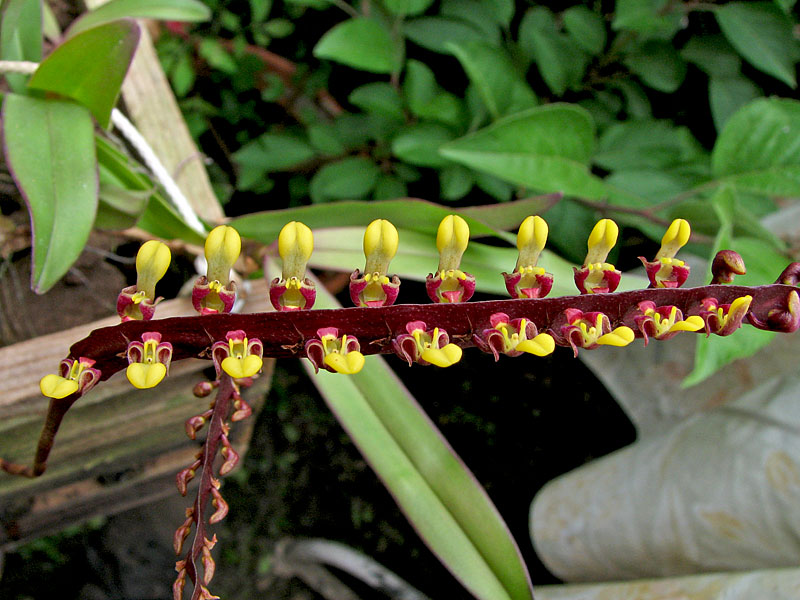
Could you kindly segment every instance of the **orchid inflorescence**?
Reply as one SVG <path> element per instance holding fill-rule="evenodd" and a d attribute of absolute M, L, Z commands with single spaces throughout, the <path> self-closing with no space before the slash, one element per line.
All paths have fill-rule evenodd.
<path fill-rule="evenodd" d="M 256 314 L 233 314 L 237 288 L 230 274 L 241 252 L 241 239 L 234 228 L 222 224 L 211 231 L 204 246 L 208 272 L 194 283 L 191 301 L 199 316 L 152 320 L 159 300 L 154 289 L 170 263 L 169 247 L 157 240 L 144 243 L 136 257 L 137 283 L 121 290 L 116 306 L 122 323 L 95 331 L 71 347 L 70 356 L 61 362 L 60 373 L 45 376 L 40 383 L 41 392 L 52 400 L 32 468 L 1 461 L 0 467 L 10 473 L 32 476 L 42 475 L 54 436 L 67 409 L 97 383 L 124 369 L 131 384 L 140 389 L 155 387 L 168 375 L 170 362 L 187 358 L 212 359 L 216 372 L 216 381 L 199 383 L 194 391 L 199 398 L 218 392 L 208 409 L 186 421 L 186 433 L 192 440 L 208 424 L 206 443 L 194 462 L 177 475 L 177 486 L 184 496 L 189 482 L 202 470 L 198 498 L 175 534 L 175 550 L 179 555 L 193 525 L 197 534 L 185 559 L 178 562 L 174 596 L 180 599 L 187 579 L 195 584 L 193 599 L 213 598 L 207 588 L 215 570 L 210 551 L 217 539 L 206 537 L 204 511 L 209 498 L 216 511 L 207 519 L 212 524 L 221 520 L 229 510 L 220 492 L 220 481 L 213 473 L 213 460 L 219 450 L 225 460 L 217 474 L 226 475 L 240 459 L 228 440 L 229 422 L 243 419 L 252 412 L 240 393 L 260 372 L 264 357 L 306 357 L 316 370 L 355 375 L 365 365 L 365 355 L 392 352 L 407 363 L 448 367 L 460 361 L 463 348 L 474 346 L 494 356 L 549 355 L 558 346 L 570 347 L 574 354 L 602 346 L 627 346 L 636 338 L 666 340 L 684 331 L 727 336 L 746 321 L 757 328 L 790 333 L 800 328 L 799 262 L 786 268 L 775 284 L 753 287 L 730 285 L 734 277 L 746 271 L 741 256 L 730 250 L 719 252 L 712 263 L 712 285 L 682 290 L 690 268 L 675 255 L 690 240 L 690 223 L 676 218 L 668 228 L 653 261 L 640 256 L 651 285 L 645 290 L 615 292 L 623 275 L 607 260 L 618 239 L 618 227 L 611 219 L 601 219 L 589 234 L 586 258 L 573 272 L 578 295 L 549 298 L 554 276 L 537 264 L 548 239 L 548 225 L 540 216 L 530 216 L 521 223 L 517 238 L 518 258 L 513 270 L 502 274 L 511 299 L 469 302 L 476 289 L 476 277 L 460 268 L 470 235 L 468 223 L 459 215 L 449 215 L 440 222 L 436 239 L 440 262 L 424 283 L 431 304 L 397 304 L 401 278 L 388 272 L 399 245 L 399 233 L 390 222 L 379 218 L 367 226 L 364 238 L 365 267 L 352 273 L 348 287 L 354 307 L 329 310 L 313 309 L 317 290 L 306 272 L 314 247 L 312 230 L 296 220 L 283 227 L 276 246 L 283 263 L 282 274 L 271 281 L 268 295 L 275 312 Z M 194 562 L 199 558 L 204 566 L 201 577 Z"/>

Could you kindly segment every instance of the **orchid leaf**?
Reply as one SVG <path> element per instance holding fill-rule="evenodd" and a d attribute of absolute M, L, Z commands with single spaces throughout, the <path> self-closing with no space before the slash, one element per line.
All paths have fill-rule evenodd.
<path fill-rule="evenodd" d="M 29 208 L 33 231 L 33 260 L 31 286 L 36 293 L 45 293 L 64 275 L 83 250 L 91 230 L 97 208 L 98 184 L 92 119 L 87 109 L 73 102 L 53 99 L 41 99 L 8 93 L 4 98 L 2 118 L 6 162 Z"/>
<path fill-rule="evenodd" d="M 349 201 L 257 213 L 233 219 L 230 223 L 241 235 L 266 244 L 271 244 L 276 240 L 281 229 L 288 221 L 299 220 L 313 229 L 328 227 L 365 226 L 375 219 L 381 218 L 389 220 L 398 227 L 435 236 L 440 220 L 450 214 L 459 214 L 468 221 L 472 237 L 489 236 L 498 236 L 501 231 L 515 228 L 529 215 L 542 214 L 554 205 L 561 196 L 549 195 L 523 199 L 498 205 L 471 207 L 455 209 L 441 206 L 424 200 L 410 198 L 377 202 Z"/>
<path fill-rule="evenodd" d="M 174 21 L 194 22 L 208 20 L 211 15 L 210 9 L 204 4 L 197 0 L 112 0 L 84 14 L 71 25 L 67 34 L 71 37 L 89 29 L 124 18 L 141 18 Z"/>
<path fill-rule="evenodd" d="M 311 377 L 332 411 L 389 490 L 420 536 L 451 572 L 476 598 L 486 600 L 527 600 L 533 597 L 529 577 L 518 548 L 501 517 L 484 490 L 446 441 L 382 357 L 370 357 L 361 372 L 351 376 L 334 375 L 324 371 Z M 317 305 L 321 308 L 338 308 L 338 302 L 318 284 Z"/>
<path fill-rule="evenodd" d="M 88 107 L 101 126 L 107 128 L 110 122 L 111 111 L 116 103 L 122 83 L 138 44 L 140 30 L 135 21 L 128 19 L 108 23 L 80 33 L 69 39 L 54 50 L 40 65 L 28 84 L 31 89 L 55 93 L 74 100 Z"/>
<path fill-rule="evenodd" d="M 138 219 L 135 225 L 155 236 L 167 239 L 180 239 L 187 242 L 200 245 L 204 244 L 204 238 L 186 224 L 182 218 L 172 207 L 149 179 L 138 170 L 136 165 L 131 163 L 130 159 L 102 137 L 95 136 L 97 155 L 99 164 L 106 173 L 113 178 L 113 183 L 132 194 L 131 198 L 140 198 L 143 192 L 150 192 L 143 210 L 136 213 Z M 111 204 L 104 191 L 101 187 L 101 199 L 107 205 Z"/>
<path fill-rule="evenodd" d="M 8 0 L 2 10 L 2 16 L 0 20 L 0 59 L 10 61 L 24 61 L 39 62 L 42 57 L 42 2 L 27 0 Z M 10 88 L 15 92 L 19 93 L 23 92 L 28 75 L 8 73 L 5 76 Z"/>

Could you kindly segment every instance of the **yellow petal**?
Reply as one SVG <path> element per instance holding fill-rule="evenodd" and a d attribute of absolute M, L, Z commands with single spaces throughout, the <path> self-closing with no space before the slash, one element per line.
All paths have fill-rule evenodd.
<path fill-rule="evenodd" d="M 607 345 L 619 347 L 623 347 L 628 345 L 635 339 L 635 335 L 632 329 L 626 326 L 620 326 L 611 332 L 600 337 L 596 343 L 599 345 Z"/>
<path fill-rule="evenodd" d="M 691 316 L 684 320 L 677 322 L 670 327 L 669 332 L 680 331 L 697 331 L 705 326 L 702 318 L 698 316 Z"/>
<path fill-rule="evenodd" d="M 545 356 L 550 354 L 554 351 L 555 345 L 553 337 L 546 333 L 542 333 L 530 340 L 526 340 L 518 344 L 515 349 L 524 352 L 539 356 Z"/>
<path fill-rule="evenodd" d="M 222 361 L 221 366 L 224 372 L 235 379 L 250 377 L 254 376 L 261 369 L 263 362 L 261 358 L 255 355 L 249 355 L 241 359 L 229 356 Z"/>
<path fill-rule="evenodd" d="M 451 366 L 459 361 L 462 356 L 462 349 L 457 345 L 450 343 L 440 349 L 428 348 L 421 353 L 421 358 L 430 363 L 443 368 Z"/>
<path fill-rule="evenodd" d="M 77 382 L 54 374 L 49 374 L 40 379 L 40 390 L 44 396 L 56 399 L 61 399 L 72 394 L 78 390 L 79 386 Z"/>
<path fill-rule="evenodd" d="M 362 353 L 355 351 L 351 351 L 346 354 L 332 353 L 325 356 L 324 363 L 338 373 L 345 374 L 355 374 L 362 370 L 365 362 L 365 358 Z"/>
<path fill-rule="evenodd" d="M 148 389 L 154 387 L 162 381 L 166 374 L 166 368 L 164 364 L 160 363 L 147 364 L 141 363 L 131 363 L 126 370 L 126 375 L 131 384 L 138 389 Z"/>

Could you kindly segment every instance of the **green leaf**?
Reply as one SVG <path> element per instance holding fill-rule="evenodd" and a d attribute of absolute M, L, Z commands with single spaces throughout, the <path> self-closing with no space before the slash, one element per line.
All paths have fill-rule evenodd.
<path fill-rule="evenodd" d="M 411 113 L 421 119 L 437 121 L 454 126 L 458 126 L 464 118 L 464 111 L 461 101 L 452 94 L 442 91 L 436 82 L 434 72 L 422 62 L 411 59 L 406 63 L 406 72 L 403 84 L 403 95 Z"/>
<path fill-rule="evenodd" d="M 384 200 L 402 198 L 407 197 L 407 189 L 405 183 L 397 177 L 389 175 L 381 175 L 378 179 L 373 194 L 374 200 Z"/>
<path fill-rule="evenodd" d="M 398 16 L 404 17 L 407 16 L 414 16 L 423 13 L 433 2 L 433 0 L 384 0 L 383 5 L 392 13 Z"/>
<path fill-rule="evenodd" d="M 33 230 L 33 264 L 31 286 L 36 293 L 45 293 L 64 275 L 83 250 L 94 222 L 97 205 L 98 184 L 92 119 L 88 111 L 83 107 L 72 102 L 7 94 L 4 100 L 2 119 L 6 162 L 29 208 Z"/>
<path fill-rule="evenodd" d="M 315 46 L 313 52 L 314 56 L 320 59 L 329 59 L 354 68 L 375 73 L 391 73 L 399 68 L 399 53 L 388 31 L 378 21 L 359 17 L 340 23 L 328 31 Z"/>
<path fill-rule="evenodd" d="M 793 8 L 796 3 L 796 0 L 774 0 L 775 4 L 779 6 L 786 14 L 790 14 Z"/>
<path fill-rule="evenodd" d="M 439 148 L 445 143 L 453 139 L 453 135 L 449 129 L 437 124 L 423 122 L 406 127 L 392 140 L 392 153 L 403 161 L 417 166 L 442 167 L 448 164 L 447 160 L 440 155 Z"/>
<path fill-rule="evenodd" d="M 469 23 L 472 27 L 481 32 L 484 39 L 493 41 L 497 44 L 500 21 L 494 11 L 496 7 L 490 1 L 476 0 L 441 0 L 440 16 Z"/>
<path fill-rule="evenodd" d="M 444 168 L 439 172 L 440 194 L 443 200 L 452 201 L 460 199 L 466 195 L 472 188 L 474 181 L 470 170 L 460 165 L 451 165 Z"/>
<path fill-rule="evenodd" d="M 256 171 L 265 175 L 271 172 L 287 170 L 307 162 L 315 157 L 315 151 L 308 143 L 296 136 L 284 133 L 264 133 L 244 146 L 233 154 L 233 160 L 238 169 L 246 169 Z"/>
<path fill-rule="evenodd" d="M 553 93 L 560 96 L 568 89 L 579 85 L 589 60 L 589 56 L 573 43 L 569 37 L 559 32 L 556 27 L 554 17 L 550 11 L 543 7 L 535 7 L 527 12 L 520 25 L 519 42 L 524 53 L 534 60 L 545 82 Z"/>
<path fill-rule="evenodd" d="M 40 62 L 42 57 L 42 2 L 38 0 L 9 0 L 4 3 L 2 15 L 0 22 L 0 59 L 11 61 L 25 61 Z M 22 93 L 28 78 L 27 74 L 9 74 L 4 75 L 12 91 Z"/>
<path fill-rule="evenodd" d="M 625 58 L 623 62 L 631 71 L 638 76 L 645 85 L 661 92 L 672 93 L 676 91 L 683 82 L 686 74 L 686 65 L 681 57 L 670 43 L 654 41 L 644 42 L 635 52 Z"/>
<path fill-rule="evenodd" d="M 102 172 L 111 177 L 115 184 L 136 195 L 142 192 L 149 192 L 149 198 L 135 225 L 154 236 L 166 239 L 179 239 L 185 242 L 202 246 L 206 238 L 187 225 L 179 215 L 155 188 L 154 183 L 142 174 L 143 168 L 132 161 L 101 136 L 94 136 L 98 162 Z"/>
<path fill-rule="evenodd" d="M 796 87 L 795 69 L 794 64 L 800 57 L 800 50 L 793 36 L 793 21 L 772 2 L 732 2 L 720 6 L 714 13 L 724 35 L 739 53 L 756 68 L 786 83 L 793 88 Z"/>
<path fill-rule="evenodd" d="M 516 228 L 528 215 L 542 214 L 554 204 L 557 198 L 553 196 L 534 197 L 498 205 L 458 208 L 446 207 L 419 199 L 387 200 L 378 202 L 372 201 L 347 201 L 256 213 L 233 219 L 230 224 L 243 236 L 268 245 L 276 240 L 281 229 L 287 222 L 294 220 L 301 221 L 312 228 L 358 226 L 365 227 L 376 218 L 390 219 L 397 227 L 435 237 L 440 221 L 450 214 L 459 214 L 468 222 L 472 237 L 486 236 L 507 237 L 501 230 Z"/>
<path fill-rule="evenodd" d="M 797 142 L 800 137 L 800 103 L 794 100 L 774 98 L 762 98 L 745 105 L 730 118 L 716 141 L 712 154 L 712 168 L 715 175 L 720 176 L 770 169 L 775 167 L 800 164 L 800 146 Z"/>
<path fill-rule="evenodd" d="M 738 75 L 730 77 L 711 77 L 709 83 L 709 102 L 716 130 L 720 133 L 729 119 L 735 112 L 750 101 L 762 96 L 761 91 L 752 81 L 742 76 Z"/>
<path fill-rule="evenodd" d="M 68 38 L 83 31 L 124 18 L 139 18 L 176 21 L 196 22 L 210 20 L 211 12 L 207 6 L 198 0 L 112 0 L 86 13 L 74 21 L 67 32 Z"/>
<path fill-rule="evenodd" d="M 570 8 L 562 13 L 565 29 L 574 42 L 592 55 L 599 55 L 605 47 L 606 41 L 606 29 L 602 16 L 590 10 L 586 7 L 578 5 Z"/>
<path fill-rule="evenodd" d="M 308 136 L 310 145 L 318 152 L 327 157 L 342 155 L 346 152 L 346 148 L 337 134 L 335 126 L 329 123 L 318 123 L 307 128 L 306 132 Z"/>
<path fill-rule="evenodd" d="M 494 44 L 499 44 L 499 34 L 494 38 L 486 39 L 485 34 L 467 22 L 451 18 L 439 17 L 422 17 L 405 22 L 403 26 L 404 33 L 409 40 L 422 47 L 440 54 L 450 54 L 448 43 L 462 43 L 472 41 L 484 41 Z"/>
<path fill-rule="evenodd" d="M 623 121 L 611 125 L 600 138 L 594 162 L 604 169 L 611 171 L 619 170 L 668 168 L 689 162 L 708 161 L 701 146 L 686 127 L 675 127 L 671 121 L 661 120 L 643 120 L 639 121 Z"/>
<path fill-rule="evenodd" d="M 512 183 L 547 192 L 561 192 L 565 194 L 597 199 L 605 197 L 608 191 L 602 181 L 590 173 L 586 164 L 594 151 L 594 128 L 590 117 L 586 111 L 576 106 L 567 104 L 552 104 L 532 109 L 504 118 L 485 128 L 444 145 L 439 151 L 444 157 L 479 171 L 483 171 Z"/>
<path fill-rule="evenodd" d="M 523 90 L 527 90 L 529 97 L 529 105 L 536 105 L 536 97 L 516 70 L 509 55 L 503 50 L 484 42 L 473 41 L 459 44 L 455 43 L 448 44 L 448 48 L 461 64 L 470 80 L 479 92 L 484 103 L 492 116 L 496 118 L 507 113 L 513 100 L 512 91 L 514 84 L 521 85 Z"/>
<path fill-rule="evenodd" d="M 319 169 L 310 182 L 310 195 L 313 202 L 323 202 L 342 198 L 356 199 L 365 197 L 374 188 L 381 170 L 371 160 L 360 157 L 350 157 L 326 165 Z"/>
<path fill-rule="evenodd" d="M 211 67 L 229 75 L 235 74 L 238 70 L 238 66 L 236 61 L 229 51 L 225 49 L 217 39 L 209 38 L 203 38 L 198 47 L 198 53 Z"/>
<path fill-rule="evenodd" d="M 741 66 L 741 60 L 733 48 L 722 35 L 712 35 L 708 36 L 693 36 L 683 48 L 680 53 L 684 60 L 692 63 L 712 77 L 735 77 L 740 76 Z"/>
<path fill-rule="evenodd" d="M 348 97 L 348 101 L 362 110 L 366 112 L 373 112 L 388 117 L 400 120 L 404 120 L 405 116 L 403 111 L 402 100 L 396 89 L 388 83 L 384 82 L 374 82 L 357 87 Z"/>
<path fill-rule="evenodd" d="M 138 44 L 140 32 L 137 23 L 131 20 L 121 20 L 105 24 L 73 36 L 54 50 L 40 65 L 29 82 L 29 88 L 58 94 L 77 101 L 88 108 L 102 127 L 108 128 L 112 108 L 116 104 L 121 85 Z"/>
<path fill-rule="evenodd" d="M 474 172 L 475 185 L 482 191 L 490 196 L 500 202 L 507 202 L 512 199 L 514 192 L 514 186 L 495 176 L 484 172 Z"/>
<path fill-rule="evenodd" d="M 382 357 L 369 357 L 362 371 L 352 376 L 333 375 L 324 371 L 311 376 L 334 414 L 387 487 L 422 538 L 445 565 L 475 597 L 484 600 L 527 600 L 533 598 L 529 578 L 519 551 L 505 524 L 486 493 Z M 319 287 L 317 303 L 323 308 L 340 307 L 329 293 Z"/>
<path fill-rule="evenodd" d="M 738 191 L 774 197 L 800 197 L 800 165 L 788 165 L 760 171 L 753 171 L 726 177 L 720 180 L 724 183 L 730 185 Z"/>
<path fill-rule="evenodd" d="M 682 12 L 677 10 L 667 10 L 671 0 L 616 0 L 612 30 L 630 30 L 646 36 L 662 39 L 670 39 L 681 26 Z"/>

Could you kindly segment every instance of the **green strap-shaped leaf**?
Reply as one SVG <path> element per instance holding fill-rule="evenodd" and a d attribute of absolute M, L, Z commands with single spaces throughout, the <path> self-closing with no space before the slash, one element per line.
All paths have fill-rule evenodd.
<path fill-rule="evenodd" d="M 30 210 L 33 233 L 33 250 L 32 289 L 38 293 L 44 293 L 63 276 L 80 254 L 89 236 L 97 208 L 98 183 L 92 120 L 87 108 L 69 101 L 44 99 L 8 94 L 3 103 L 2 119 L 6 162 Z"/>
<path fill-rule="evenodd" d="M 449 214 L 459 214 L 468 221 L 472 237 L 493 236 L 507 238 L 501 231 L 517 227 L 529 215 L 542 214 L 557 202 L 558 196 L 543 196 L 523 199 L 498 205 L 458 208 L 445 207 L 424 200 L 414 199 L 387 200 L 378 202 L 358 201 L 347 201 L 256 213 L 233 219 L 230 223 L 241 235 L 265 244 L 271 244 L 276 240 L 281 229 L 287 222 L 294 220 L 301 221 L 313 229 L 352 226 L 366 226 L 372 221 L 380 218 L 389 220 L 398 227 L 434 236 L 441 220 Z"/>
<path fill-rule="evenodd" d="M 380 477 L 423 540 L 448 568 L 475 597 L 484 600 L 527 600 L 533 598 L 528 574 L 516 545 L 500 515 L 483 489 L 390 368 L 382 357 L 370 357 L 361 372 L 351 376 L 335 375 L 322 371 L 312 378 L 329 406 L 372 467 Z M 338 307 L 337 301 L 318 284 L 317 304 L 321 309 Z M 443 375 L 442 386 L 446 385 L 447 376 Z"/>
<path fill-rule="evenodd" d="M 5 3 L 0 21 L 0 59 L 12 61 L 26 61 L 39 62 L 42 57 L 42 0 L 9 0 Z M 6 78 L 12 90 L 19 93 L 23 91 L 28 76 L 21 74 L 7 74 Z"/>
<path fill-rule="evenodd" d="M 119 20 L 99 26 L 74 36 L 54 50 L 41 64 L 28 84 L 30 88 L 55 93 L 78 101 L 89 109 L 102 127 L 108 128 L 111 111 L 116 103 L 122 83 L 137 46 L 140 33 L 138 25 L 132 20 Z"/>
<path fill-rule="evenodd" d="M 70 37 L 94 27 L 124 18 L 143 18 L 174 21 L 196 22 L 208 20 L 211 15 L 210 9 L 204 4 L 198 0 L 113 0 L 83 15 L 73 23 L 67 33 Z"/>

